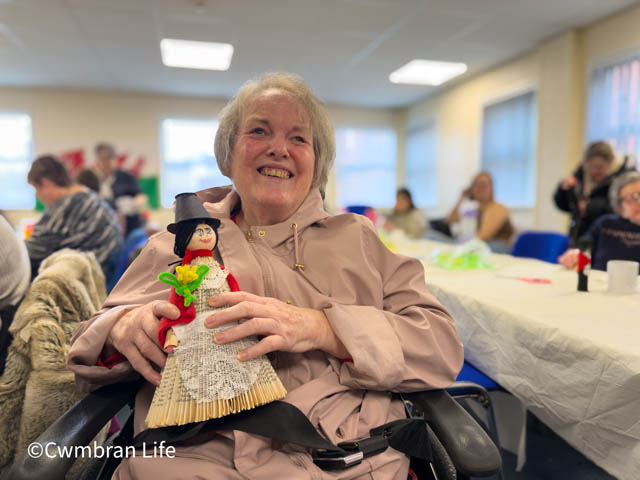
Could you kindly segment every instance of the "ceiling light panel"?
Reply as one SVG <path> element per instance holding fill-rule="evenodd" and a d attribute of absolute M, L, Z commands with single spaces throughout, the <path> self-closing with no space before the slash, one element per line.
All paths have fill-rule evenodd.
<path fill-rule="evenodd" d="M 234 49 L 231 44 L 193 41 L 176 39 L 162 39 L 160 43 L 163 64 L 170 67 L 199 69 L 225 71 L 229 68 Z"/>
<path fill-rule="evenodd" d="M 437 86 L 467 71 L 467 64 L 418 59 L 415 59 L 396 70 L 389 75 L 389 80 L 393 83 L 400 84 L 422 85 Z"/>

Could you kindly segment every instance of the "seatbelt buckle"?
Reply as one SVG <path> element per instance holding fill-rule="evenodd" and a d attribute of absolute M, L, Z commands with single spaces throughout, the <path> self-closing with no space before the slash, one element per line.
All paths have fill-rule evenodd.
<path fill-rule="evenodd" d="M 330 451 L 314 451 L 312 455 L 313 462 L 322 470 L 343 470 L 359 464 L 363 461 L 364 455 L 362 451 L 358 450 L 352 453 L 346 452 L 346 454 L 340 452 Z"/>
<path fill-rule="evenodd" d="M 363 454 L 363 458 L 365 458 L 381 453 L 389 447 L 388 440 L 386 434 L 372 436 L 365 439 L 353 442 L 343 442 L 338 444 L 339 447 L 347 451 L 361 451 Z"/>

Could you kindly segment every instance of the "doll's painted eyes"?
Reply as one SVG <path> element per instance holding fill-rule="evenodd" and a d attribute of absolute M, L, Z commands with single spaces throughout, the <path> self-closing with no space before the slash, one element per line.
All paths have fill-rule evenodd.
<path fill-rule="evenodd" d="M 196 234 L 201 238 L 206 235 L 212 235 L 213 233 L 213 229 L 209 227 L 205 227 L 207 228 L 197 228 L 195 231 Z"/>

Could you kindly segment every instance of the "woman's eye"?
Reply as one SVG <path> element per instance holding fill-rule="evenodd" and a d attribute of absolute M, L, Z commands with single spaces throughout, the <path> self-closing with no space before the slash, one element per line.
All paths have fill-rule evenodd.
<path fill-rule="evenodd" d="M 294 139 L 296 142 L 307 143 L 306 139 L 304 137 L 300 136 L 295 136 Z"/>
<path fill-rule="evenodd" d="M 253 134 L 257 134 L 261 135 L 265 133 L 265 131 L 264 129 L 260 127 L 257 127 L 251 130 L 252 135 Z"/>

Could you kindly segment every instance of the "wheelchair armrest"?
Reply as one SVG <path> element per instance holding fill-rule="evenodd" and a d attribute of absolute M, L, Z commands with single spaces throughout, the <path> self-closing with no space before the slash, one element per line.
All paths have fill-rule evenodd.
<path fill-rule="evenodd" d="M 502 462 L 499 450 L 480 425 L 444 390 L 434 390 L 405 394 L 405 397 L 424 412 L 425 418 L 436 435 L 445 448 L 458 472 L 466 476 L 483 477 L 492 475 L 500 471 Z"/>
<path fill-rule="evenodd" d="M 15 459 L 4 478 L 14 480 L 27 480 L 37 478 L 63 478 L 76 460 L 72 449 L 72 454 L 64 457 L 57 456 L 58 448 L 88 445 L 91 441 L 117 412 L 134 398 L 140 386 L 140 382 L 131 382 L 105 386 L 87 395 L 73 406 L 52 424 L 33 442 L 41 445 L 34 450 L 41 452 L 40 458 L 29 457 L 28 452 L 24 452 Z"/>

